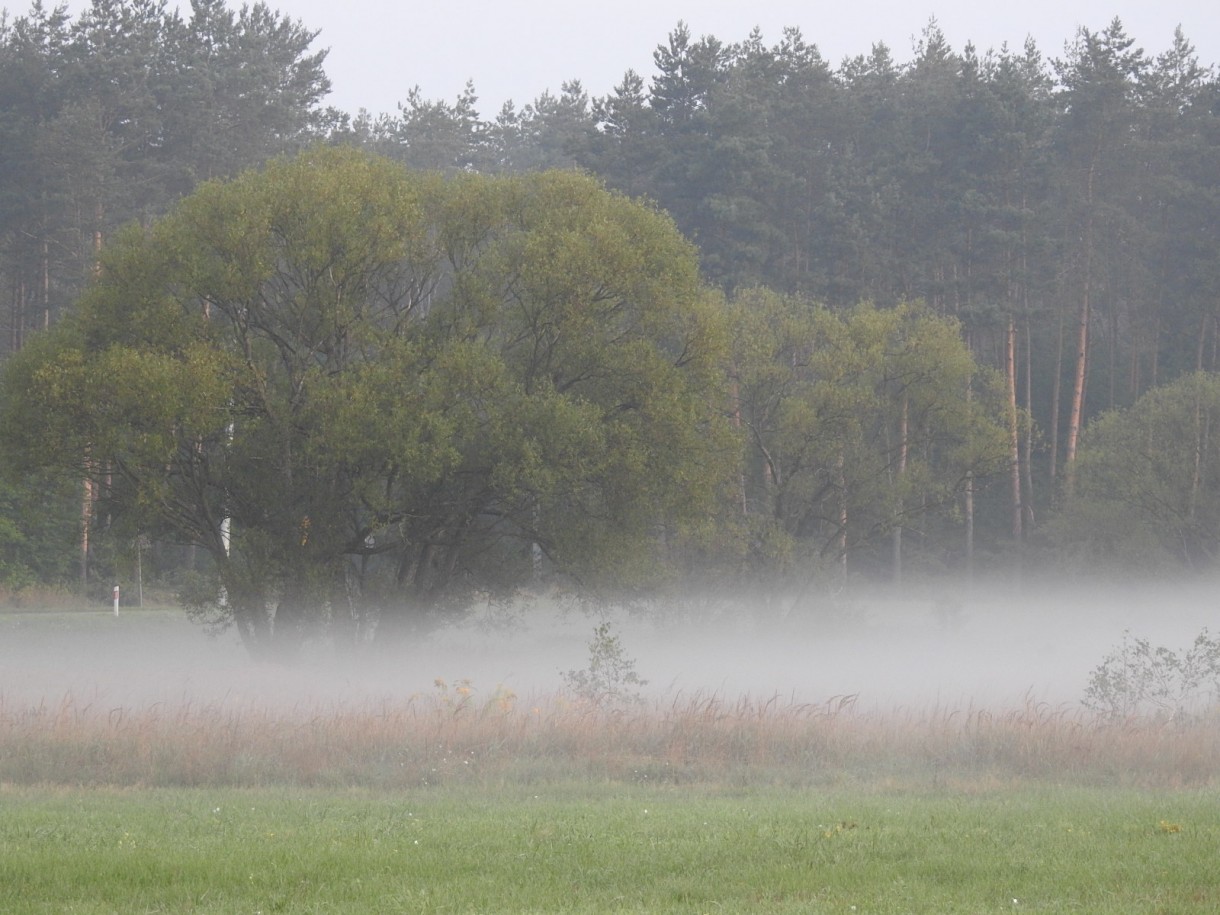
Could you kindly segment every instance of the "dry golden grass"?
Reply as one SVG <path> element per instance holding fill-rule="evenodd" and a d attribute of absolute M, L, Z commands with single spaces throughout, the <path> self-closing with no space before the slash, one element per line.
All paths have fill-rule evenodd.
<path fill-rule="evenodd" d="M 27 612 L 79 610 L 83 601 L 76 590 L 64 587 L 35 585 L 16 588 L 0 584 L 0 609 L 6 612 Z"/>
<path fill-rule="evenodd" d="M 971 707 L 862 711 L 850 696 L 815 704 L 745 697 L 731 701 L 715 695 L 679 695 L 666 702 L 615 708 L 598 707 L 559 694 L 523 700 L 503 689 L 482 696 L 468 683 L 439 683 L 435 692 L 398 701 L 277 708 L 233 703 L 102 707 L 67 696 L 57 703 L 18 707 L 0 698 L 0 782 L 30 784 L 267 786 L 276 784 L 399 787 L 441 784 L 500 784 L 595 780 L 682 783 L 816 785 L 821 784 L 940 785 L 969 790 L 1019 781 L 1173 787 L 1214 785 L 1220 775 L 1220 720 L 1216 716 L 1170 725 L 1147 719 L 1107 724 L 1074 710 L 1033 702 L 1003 712 Z"/>

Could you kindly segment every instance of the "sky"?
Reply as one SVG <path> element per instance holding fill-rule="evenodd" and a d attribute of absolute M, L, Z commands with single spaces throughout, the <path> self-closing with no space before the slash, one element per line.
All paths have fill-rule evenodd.
<path fill-rule="evenodd" d="M 452 101 L 472 79 L 483 115 L 491 119 L 509 98 L 520 108 L 547 90 L 557 95 L 564 80 L 579 79 L 591 96 L 607 95 L 630 67 L 649 80 L 654 72 L 652 53 L 682 19 L 696 36 L 711 34 L 726 44 L 742 40 L 758 25 L 768 46 L 778 42 L 784 27 L 797 26 L 831 64 L 869 51 L 875 42 L 885 42 L 899 62 L 909 60 L 913 41 L 934 16 L 952 47 L 960 51 L 969 40 L 981 51 L 1007 43 L 1018 50 L 1031 35 L 1047 58 L 1058 56 L 1080 25 L 1099 32 L 1117 15 L 1140 46 L 1153 55 L 1170 47 L 1175 26 L 1181 25 L 1205 65 L 1220 62 L 1220 18 L 1212 0 L 1029 0 L 1001 3 L 972 0 L 931 0 L 927 7 L 904 0 L 850 0 L 831 4 L 820 0 L 697 0 L 628 0 L 588 4 L 550 0 L 463 0 L 452 3 L 411 3 L 400 0 L 267 0 L 269 6 L 319 32 L 314 48 L 329 48 L 326 70 L 333 84 L 328 103 L 349 112 L 393 113 L 415 85 L 426 99 Z"/>

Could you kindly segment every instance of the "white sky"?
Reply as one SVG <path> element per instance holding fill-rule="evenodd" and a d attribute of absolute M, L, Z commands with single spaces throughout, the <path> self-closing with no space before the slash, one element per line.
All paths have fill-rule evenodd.
<path fill-rule="evenodd" d="M 755 0 L 749 3 L 724 0 L 620 0 L 587 4 L 550 0 L 458 0 L 417 3 L 385 0 L 268 0 L 269 5 L 321 32 L 314 47 L 330 49 L 326 69 L 334 87 L 328 103 L 347 111 L 394 112 L 412 86 L 418 85 L 425 98 L 452 101 L 472 78 L 483 114 L 491 118 L 510 97 L 519 108 L 548 89 L 557 95 L 561 82 L 578 78 L 591 96 L 606 95 L 630 67 L 649 80 L 653 72 L 652 52 L 682 19 L 696 36 L 711 34 L 727 44 L 744 39 L 756 24 L 769 47 L 779 40 L 783 27 L 795 24 L 831 64 L 868 51 L 876 40 L 887 43 L 898 61 L 908 61 L 912 42 L 933 15 L 956 51 L 971 39 L 980 51 L 1006 43 L 1017 49 L 1032 34 L 1046 58 L 1058 56 L 1079 25 L 1099 32 L 1117 14 L 1129 34 L 1151 55 L 1169 48 L 1175 26 L 1181 24 L 1206 66 L 1220 61 L 1220 16 L 1213 0 L 1031 0 L 998 4 L 981 0 L 928 0 L 927 7 L 904 0 Z"/>
<path fill-rule="evenodd" d="M 1204 65 L 1220 64 L 1220 16 L 1214 0 L 982 0 L 926 0 L 927 6 L 905 0 L 684 0 L 604 0 L 591 4 L 557 0 L 264 0 L 273 8 L 320 33 L 313 48 L 330 48 L 325 68 L 333 84 L 327 103 L 346 111 L 394 112 L 415 85 L 426 99 L 452 101 L 473 79 L 482 114 L 491 119 L 509 98 L 520 108 L 546 90 L 558 95 L 562 82 L 578 78 L 591 96 L 607 95 L 630 67 L 649 81 L 654 71 L 652 53 L 682 19 L 696 37 L 710 33 L 726 44 L 742 40 L 758 25 L 768 46 L 778 43 L 783 27 L 795 25 L 834 67 L 848 57 L 868 53 L 874 42 L 885 42 L 899 63 L 910 59 L 912 43 L 933 15 L 955 51 L 971 40 L 981 52 L 1005 43 L 1018 50 L 1031 34 L 1046 58 L 1058 57 L 1079 25 L 1098 32 L 1118 15 L 1130 36 L 1152 56 L 1169 48 L 1175 27 L 1181 25 Z M 14 15 L 29 9 L 28 0 L 0 0 Z M 69 9 L 78 13 L 90 0 L 68 0 Z M 188 16 L 189 0 L 169 0 Z M 233 7 L 254 0 L 228 0 Z"/>

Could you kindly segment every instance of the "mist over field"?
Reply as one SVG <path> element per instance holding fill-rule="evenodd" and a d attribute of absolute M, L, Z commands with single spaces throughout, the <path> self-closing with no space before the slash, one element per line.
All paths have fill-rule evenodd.
<path fill-rule="evenodd" d="M 765 617 L 757 608 L 695 601 L 647 616 L 620 613 L 598 616 L 548 606 L 534 607 L 508 625 L 478 616 L 390 652 L 350 657 L 317 645 L 294 666 L 253 662 L 233 631 L 212 638 L 174 612 L 124 610 L 121 616 L 16 614 L 0 617 L 0 698 L 9 708 L 65 701 L 94 708 L 166 706 L 267 707 L 302 710 L 403 700 L 415 694 L 436 694 L 438 677 L 451 686 L 467 681 L 476 696 L 489 696 L 500 686 L 526 700 L 562 689 L 564 672 L 586 667 L 594 626 L 606 619 L 646 685 L 641 692 L 653 699 L 709 694 L 730 702 L 740 697 L 816 703 L 852 693 L 864 709 L 1015 707 L 1027 700 L 1074 706 L 1081 698 L 1089 674 L 1126 632 L 1175 650 L 1187 646 L 1203 627 L 1215 627 L 1217 582 L 1203 581 L 1184 585 L 1057 584 L 1006 592 L 984 584 L 954 590 L 942 587 L 900 596 L 882 591 L 837 597 Z"/>

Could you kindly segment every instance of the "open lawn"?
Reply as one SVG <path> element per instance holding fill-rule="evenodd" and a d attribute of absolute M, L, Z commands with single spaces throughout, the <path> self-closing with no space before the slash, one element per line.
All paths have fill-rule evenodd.
<path fill-rule="evenodd" d="M 1093 912 L 1101 913 L 1214 912 L 1220 908 L 1216 863 L 1220 847 L 1220 795 L 1213 791 L 1147 791 L 1019 785 L 935 791 L 888 790 L 883 786 L 845 790 L 648 786 L 599 782 L 385 792 L 275 788 L 258 790 L 5 788 L 0 791 L 0 909 L 6 913 L 273 912 L 421 912 L 506 913 L 545 912 L 841 912 L 880 913 Z"/>

